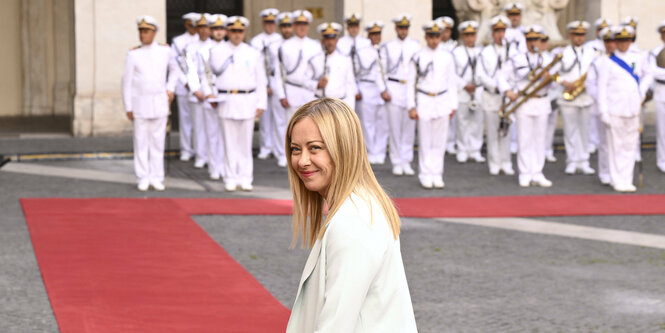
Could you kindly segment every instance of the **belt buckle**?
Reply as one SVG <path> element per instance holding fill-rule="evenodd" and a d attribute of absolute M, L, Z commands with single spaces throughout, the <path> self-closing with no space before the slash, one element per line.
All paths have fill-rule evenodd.
<path fill-rule="evenodd" d="M 238 89 L 233 89 L 232 91 L 231 89 L 231 94 L 237 94 L 238 93 Z"/>
<path fill-rule="evenodd" d="M 436 94 L 432 92 L 428 92 L 428 95 L 431 97 L 435 97 L 436 95 Z"/>
<path fill-rule="evenodd" d="M 406 84 L 406 80 L 402 79 L 400 79 L 399 82 L 401 84 Z"/>

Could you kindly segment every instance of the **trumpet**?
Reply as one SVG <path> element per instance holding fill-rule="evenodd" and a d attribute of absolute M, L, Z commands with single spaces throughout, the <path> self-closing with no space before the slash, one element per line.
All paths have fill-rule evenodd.
<path fill-rule="evenodd" d="M 571 101 L 573 100 L 583 92 L 585 91 L 585 82 L 587 75 L 588 71 L 581 76 L 576 80 L 572 83 L 575 85 L 575 88 L 571 90 L 567 90 L 563 92 L 562 97 L 563 99 L 567 101 Z"/>

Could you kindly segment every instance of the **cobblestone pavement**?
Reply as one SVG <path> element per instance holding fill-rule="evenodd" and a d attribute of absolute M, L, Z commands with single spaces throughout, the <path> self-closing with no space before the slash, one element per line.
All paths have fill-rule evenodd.
<path fill-rule="evenodd" d="M 403 219 L 402 249 L 418 324 L 422 332 L 462 331 L 467 332 L 521 331 L 538 332 L 636 332 L 665 330 L 665 251 L 641 247 L 449 223 L 432 219 Z M 169 161 L 169 176 L 204 185 L 198 190 L 171 188 L 164 192 L 139 193 L 132 184 L 74 178 L 81 170 L 95 170 L 122 174 L 132 179 L 131 160 L 57 161 L 33 163 L 11 162 L 0 169 L 0 332 L 58 332 L 57 326 L 40 275 L 19 201 L 23 197 L 215 197 L 254 196 L 289 197 L 286 170 L 277 168 L 274 160 L 255 160 L 256 190 L 250 193 L 228 193 L 220 190 L 220 182 L 209 181 L 205 170 L 193 169 L 191 162 Z M 308 250 L 290 249 L 290 222 L 288 217 L 264 217 L 196 216 L 196 221 L 286 306 L 290 308 Z M 388 164 L 374 168 L 378 178 L 394 197 L 457 196 L 486 196 L 582 193 L 614 193 L 591 176 L 566 176 L 563 172 L 565 155 L 558 153 L 559 162 L 546 165 L 545 174 L 555 183 L 551 189 L 535 188 L 519 189 L 516 177 L 488 175 L 485 163 L 457 164 L 451 156 L 446 158 L 446 190 L 422 190 L 414 177 L 393 177 Z M 563 217 L 538 219 L 564 223 L 665 235 L 665 219 L 661 216 L 604 216 L 600 217 Z M 665 174 L 656 171 L 654 150 L 644 152 L 646 183 L 637 193 L 665 193 Z M 9 172 L 8 168 L 23 169 L 29 167 L 72 168 L 72 178 Z"/>

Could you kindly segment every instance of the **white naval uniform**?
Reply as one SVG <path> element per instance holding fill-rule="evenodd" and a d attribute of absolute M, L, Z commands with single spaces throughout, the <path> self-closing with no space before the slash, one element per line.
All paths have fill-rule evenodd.
<path fill-rule="evenodd" d="M 505 38 L 508 43 L 510 48 L 515 48 L 517 51 L 517 53 L 527 53 L 526 40 L 522 26 L 514 27 L 507 27 L 505 34 Z"/>
<path fill-rule="evenodd" d="M 208 139 L 206 133 L 205 123 L 206 123 L 205 117 L 204 102 L 200 102 L 193 94 L 192 86 L 190 87 L 189 100 L 190 111 L 193 127 L 193 146 L 195 154 L 196 163 L 199 164 L 209 163 Z M 188 44 L 186 48 L 186 53 L 190 56 L 195 67 L 198 50 L 205 47 L 209 47 L 213 40 L 209 39 L 202 41 L 198 38 Z M 198 80 L 198 73 L 196 68 L 189 68 L 186 74 L 188 82 L 194 80 Z"/>
<path fill-rule="evenodd" d="M 368 38 L 364 37 L 359 34 L 355 38 L 348 35 L 339 38 L 336 48 L 342 54 L 350 58 L 353 66 L 354 76 L 356 83 L 357 90 L 360 91 L 359 86 L 358 71 L 359 73 L 358 54 L 359 50 L 371 46 L 371 42 Z M 362 125 L 363 121 L 362 103 L 356 101 L 354 109 Z"/>
<path fill-rule="evenodd" d="M 455 125 L 457 116 L 458 115 L 454 114 L 450 121 L 453 126 L 449 126 L 447 140 L 446 138 L 447 144 L 446 150 L 451 154 L 456 154 L 457 129 Z M 446 41 L 441 41 L 438 46 L 438 48 L 448 52 L 452 52 L 458 45 L 457 41 L 456 41 L 451 38 Z"/>
<path fill-rule="evenodd" d="M 167 90 L 171 91 L 175 89 L 177 77 L 177 64 L 172 56 L 170 47 L 153 42 L 149 45 L 143 45 L 128 52 L 122 79 L 122 92 L 124 108 L 128 112 L 133 112 L 134 122 L 134 165 L 136 175 L 139 181 L 160 182 L 164 181 L 164 150 L 167 119 L 169 112 Z"/>
<path fill-rule="evenodd" d="M 524 103 L 516 112 L 516 121 L 518 145 L 518 163 L 520 183 L 541 182 L 546 179 L 543 174 L 543 169 L 545 161 L 545 133 L 547 126 L 547 119 L 551 109 L 550 101 L 547 95 L 547 88 L 544 89 Z M 502 73 L 499 77 L 499 90 L 503 93 L 510 89 L 516 92 L 527 86 L 529 82 L 528 73 L 540 64 L 544 67 L 551 62 L 552 58 L 549 54 L 528 52 L 516 55 L 502 68 Z"/>
<path fill-rule="evenodd" d="M 311 75 L 310 60 L 316 55 L 322 52 L 322 48 L 320 43 L 306 36 L 302 38 L 294 36 L 283 42 L 278 51 L 278 57 L 282 66 L 284 86 L 284 94 L 289 104 L 287 111 L 287 118 L 290 119 L 297 109 L 304 104 L 314 99 L 315 88 L 307 87 L 306 84 L 310 82 L 313 78 L 307 74 Z"/>
<path fill-rule="evenodd" d="M 657 145 L 657 167 L 663 172 L 665 172 L 665 68 L 659 67 L 656 63 L 657 56 L 664 49 L 665 45 L 661 45 L 651 50 L 648 60 L 649 68 L 654 78 L 653 89 L 653 98 L 656 108 Z"/>
<path fill-rule="evenodd" d="M 251 39 L 250 45 L 261 52 L 264 59 L 264 66 L 266 69 L 268 85 L 272 90 L 275 85 L 273 79 L 277 70 L 277 57 L 271 52 L 272 44 L 280 45 L 283 39 L 281 35 L 277 32 L 270 34 L 263 32 Z M 269 153 L 274 153 L 276 149 L 274 145 L 283 145 L 283 143 L 274 141 L 274 130 L 273 121 L 275 112 L 274 107 L 276 97 L 274 91 L 268 98 L 267 108 L 260 117 L 259 124 L 259 144 L 260 150 L 259 155 L 266 155 Z"/>
<path fill-rule="evenodd" d="M 373 46 L 368 46 L 358 50 L 358 73 L 357 78 L 359 90 L 362 96 L 356 107 L 362 110 L 361 124 L 363 129 L 367 151 L 370 162 L 383 163 L 386 155 L 388 140 L 388 122 L 387 113 L 384 107 L 385 103 L 380 94 L 386 90 L 385 77 L 382 72 L 378 50 Z"/>
<path fill-rule="evenodd" d="M 327 97 L 340 99 L 347 103 L 351 109 L 355 109 L 355 97 L 357 90 L 353 72 L 353 68 L 350 57 L 345 56 L 336 50 L 330 54 L 319 53 L 310 59 L 308 69 L 305 76 L 312 78 L 304 84 L 308 88 L 316 91 L 315 97 L 320 98 Z M 327 77 L 328 81 L 326 87 L 317 90 L 318 81 L 323 77 Z"/>
<path fill-rule="evenodd" d="M 225 151 L 225 176 L 224 181 L 227 187 L 236 185 L 247 186 L 252 184 L 253 177 L 252 142 L 254 123 L 257 109 L 266 109 L 267 99 L 267 84 L 265 70 L 261 53 L 246 43 L 242 43 L 236 46 L 228 42 L 211 49 L 210 62 L 213 73 L 217 76 L 215 85 L 222 100 L 217 109 L 224 139 Z M 253 91 L 249 93 L 233 93 L 234 90 Z"/>
<path fill-rule="evenodd" d="M 186 32 L 173 38 L 171 46 L 172 50 L 172 55 L 176 60 L 179 67 L 177 71 L 178 80 L 175 89 L 176 100 L 178 107 L 179 137 L 181 156 L 193 156 L 194 152 L 192 138 L 192 122 L 188 96 L 189 92 L 185 85 L 187 82 L 186 72 L 185 49 L 190 42 L 198 38 L 198 34 L 190 34 Z"/>
<path fill-rule="evenodd" d="M 401 166 L 408 165 L 412 162 L 415 136 L 415 131 L 416 121 L 409 118 L 407 106 L 407 89 L 406 82 L 408 71 L 410 61 L 414 54 L 421 49 L 420 44 L 416 41 L 408 37 L 403 40 L 396 38 L 382 45 L 380 49 L 380 57 L 383 63 L 383 67 L 386 72 L 387 88 L 391 96 L 391 100 L 385 105 L 388 115 L 389 131 L 389 153 L 391 162 L 393 166 Z"/>
<path fill-rule="evenodd" d="M 459 106 L 454 117 L 455 121 L 452 127 L 456 127 L 456 134 L 457 156 L 458 160 L 465 160 L 467 156 L 476 159 L 481 157 L 480 153 L 483 143 L 483 113 L 481 109 L 473 110 L 470 109 L 470 103 L 473 98 L 478 104 L 481 97 L 481 88 L 479 84 L 475 82 L 480 50 L 478 47 L 468 47 L 461 45 L 454 49 L 452 53 L 458 77 L 458 96 Z M 464 88 L 468 84 L 479 85 L 472 97 Z"/>
<path fill-rule="evenodd" d="M 276 159 L 279 165 L 284 166 L 287 164 L 285 150 L 285 144 L 286 130 L 289 120 L 286 109 L 282 106 L 280 100 L 285 98 L 285 84 L 282 78 L 282 74 L 283 70 L 279 63 L 278 56 L 279 49 L 285 40 L 283 40 L 278 43 L 272 43 L 269 48 L 270 54 L 274 61 L 271 73 L 268 73 L 268 81 L 273 93 L 268 99 L 268 103 L 271 110 L 271 129 L 273 148 L 272 152 Z"/>
<path fill-rule="evenodd" d="M 563 92 L 562 86 L 558 85 L 551 85 L 547 90 L 548 97 L 550 101 L 550 105 L 553 107 L 552 110 L 548 116 L 546 133 L 545 144 L 545 151 L 546 159 L 549 158 L 554 159 L 554 148 L 553 143 L 560 109 L 559 105 L 552 102 L 556 102 Z M 542 51 L 553 57 L 561 52 L 561 48 L 557 47 L 551 51 Z"/>
<path fill-rule="evenodd" d="M 217 101 L 214 75 L 211 70 L 209 64 L 210 49 L 220 44 L 226 43 L 225 41 L 217 42 L 210 40 L 210 42 L 205 44 L 198 50 L 196 59 L 197 75 L 189 75 L 189 84 L 190 90 L 194 92 L 200 90 L 206 98 L 205 102 L 196 102 L 202 109 L 204 124 L 204 130 L 206 141 L 208 170 L 211 177 L 216 178 L 223 176 L 225 172 L 223 164 L 224 156 L 224 150 L 223 139 L 219 123 L 216 109 L 209 103 Z"/>
<path fill-rule="evenodd" d="M 451 38 L 452 39 L 450 39 L 446 41 L 441 41 L 438 46 L 438 48 L 439 48 L 446 51 L 451 52 L 455 49 L 458 45 L 457 41 L 456 41 Z"/>
<path fill-rule="evenodd" d="M 416 108 L 418 114 L 419 170 L 419 180 L 423 183 L 442 181 L 444 170 L 445 141 L 449 125 L 450 113 L 458 108 L 457 76 L 455 70 L 455 64 L 451 53 L 437 48 L 433 50 L 429 47 L 425 47 L 414 55 L 409 67 L 407 79 L 407 109 Z"/>
<path fill-rule="evenodd" d="M 634 41 L 629 47 L 628 52 L 634 54 L 635 58 L 641 63 L 645 66 L 649 66 L 647 64 L 649 52 L 641 49 L 639 47 Z M 641 150 L 641 143 L 639 135 L 638 140 L 636 147 L 636 161 L 642 161 Z M 640 117 L 640 125 L 642 121 Z"/>
<path fill-rule="evenodd" d="M 562 116 L 564 128 L 564 143 L 567 156 L 566 159 L 567 168 L 589 168 L 589 136 L 588 131 L 590 120 L 590 110 L 593 100 L 585 90 L 572 101 L 565 101 L 561 94 L 557 101 Z M 576 47 L 569 45 L 562 49 L 562 59 L 558 65 L 560 77 L 562 81 L 574 82 L 587 72 L 591 63 L 596 58 L 596 53 L 584 48 L 583 46 Z"/>
<path fill-rule="evenodd" d="M 597 132 L 597 141 L 596 145 L 597 149 L 597 160 L 598 164 L 597 168 L 599 180 L 604 184 L 610 184 L 609 164 L 607 138 L 606 132 L 607 130 L 605 124 L 601 121 L 601 116 L 598 110 L 598 79 L 599 71 L 607 65 L 606 62 L 609 61 L 608 55 L 604 54 L 595 58 L 590 66 L 587 77 L 585 81 L 586 92 L 591 96 L 594 101 L 590 111 L 592 119 L 595 119 L 590 123 L 595 123 Z"/>
<path fill-rule="evenodd" d="M 499 83 L 498 78 L 501 74 L 502 69 L 515 52 L 515 48 L 508 48 L 505 42 L 500 46 L 493 43 L 484 47 L 481 52 L 476 73 L 478 78 L 477 81 L 483 86 L 482 90 L 481 107 L 484 113 L 484 117 L 486 124 L 487 146 L 487 159 L 490 172 L 494 174 L 498 173 L 500 169 L 513 171 L 510 149 L 510 137 L 499 135 L 499 129 L 500 119 L 498 112 L 502 104 L 502 96 L 499 92 L 498 87 Z"/>
<path fill-rule="evenodd" d="M 606 66 L 599 70 L 598 83 L 598 99 L 599 111 L 604 122 L 607 127 L 607 133 L 609 165 L 611 183 L 614 188 L 632 186 L 633 182 L 633 174 L 636 158 L 636 147 L 639 137 L 639 117 L 641 110 L 641 103 L 651 83 L 651 76 L 646 69 L 642 58 L 638 53 L 630 52 L 621 52 L 617 50 L 614 54 L 635 69 L 634 73 L 639 77 L 639 84 L 630 74 L 611 59 L 605 62 Z"/>
<path fill-rule="evenodd" d="M 597 102 L 591 105 L 590 115 L 591 114 L 589 126 L 589 147 L 590 153 L 597 149 L 599 149 L 600 141 L 601 140 L 600 136 L 605 136 L 604 130 L 601 130 L 600 127 L 605 127 L 601 123 L 598 113 L 597 108 Z M 605 56 L 605 49 L 604 42 L 601 38 L 598 38 L 588 41 L 584 44 L 585 49 L 592 51 L 596 54 L 596 59 L 599 57 Z M 596 101 L 595 97 L 593 101 Z"/>

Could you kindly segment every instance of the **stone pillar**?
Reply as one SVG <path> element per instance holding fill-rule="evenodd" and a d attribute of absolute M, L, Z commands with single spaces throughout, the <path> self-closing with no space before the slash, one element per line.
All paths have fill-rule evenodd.
<path fill-rule="evenodd" d="M 0 117 L 15 116 L 19 116 L 22 114 L 23 96 L 22 92 L 23 88 L 22 55 L 21 33 L 22 29 L 21 20 L 22 7 L 21 0 L 4 0 L 0 6 L 0 31 L 4 31 L 0 36 L 0 44 L 5 49 L 0 54 L 0 72 L 4 76 L 0 83 Z"/>
<path fill-rule="evenodd" d="M 21 14 L 22 20 L 21 25 L 23 72 L 23 116 L 41 116 L 53 114 L 53 76 L 54 67 L 53 62 L 53 31 L 52 0 L 26 0 L 21 2 Z"/>
<path fill-rule="evenodd" d="M 121 78 L 127 52 L 140 43 L 135 19 L 141 15 L 150 15 L 156 18 L 160 26 L 157 38 L 157 42 L 165 42 L 166 2 L 162 0 L 124 1 L 108 0 L 76 0 L 74 4 L 75 21 L 74 34 L 75 53 L 74 60 L 76 69 L 74 107 L 72 127 L 74 136 L 84 136 L 114 134 L 131 131 L 131 123 L 126 119 L 121 94 Z"/>

